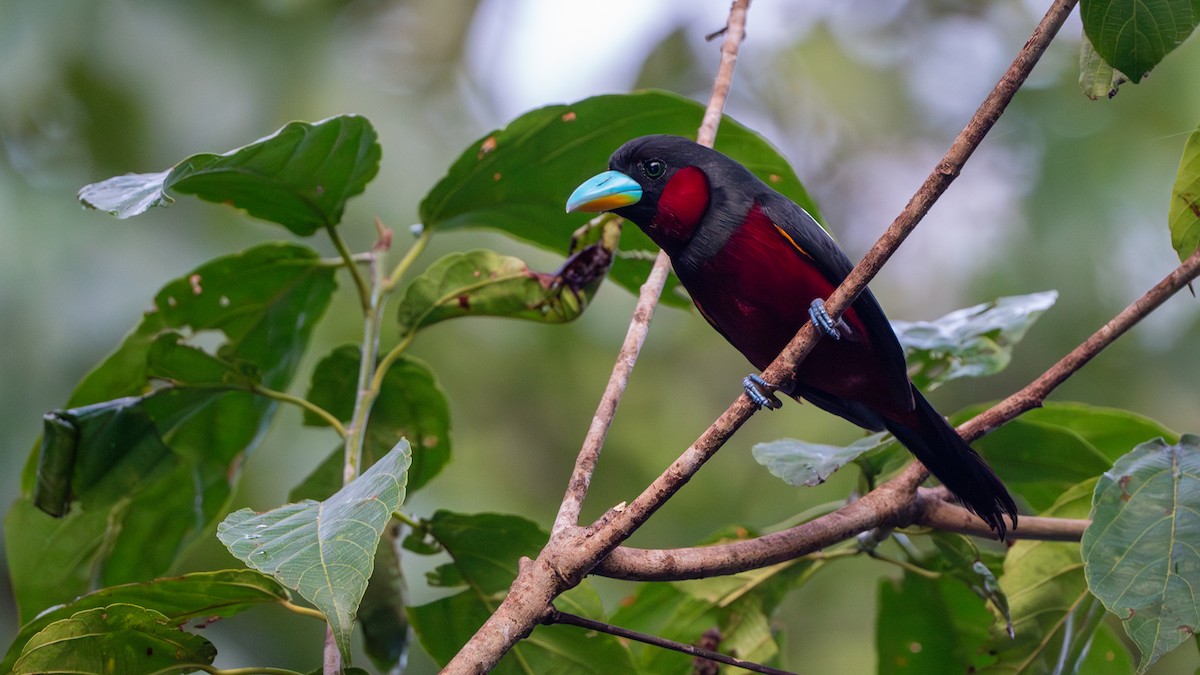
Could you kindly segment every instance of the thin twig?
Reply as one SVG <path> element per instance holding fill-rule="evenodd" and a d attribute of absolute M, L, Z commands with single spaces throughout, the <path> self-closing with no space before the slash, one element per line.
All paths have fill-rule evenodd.
<path fill-rule="evenodd" d="M 625 343 L 577 462 L 553 528 L 551 539 L 536 562 L 525 560 L 504 601 L 447 665 L 443 673 L 483 673 L 491 669 L 516 642 L 526 637 L 551 608 L 551 603 L 556 596 L 573 585 L 620 540 L 615 540 L 603 549 L 579 546 L 579 539 L 586 536 L 576 525 L 601 446 L 642 343 L 669 270 L 669 259 L 660 251 L 648 280 L 642 287 Z M 738 47 L 745 34 L 745 22 L 750 0 L 735 0 L 731 8 L 713 92 L 698 134 L 698 142 L 712 145 L 732 78 Z M 576 556 L 574 563 L 546 560 L 562 555 Z M 711 115 L 715 122 L 707 123 Z"/>
<path fill-rule="evenodd" d="M 356 258 L 351 253 L 336 226 L 326 224 L 326 230 L 337 251 L 344 261 L 356 287 L 360 304 L 364 311 L 369 311 L 370 303 L 370 292 L 366 282 L 355 264 Z"/>
<path fill-rule="evenodd" d="M 771 675 L 795 675 L 790 671 L 785 671 L 756 663 L 742 660 L 717 652 L 693 645 L 635 631 L 556 610 L 552 611 L 542 622 L 549 625 L 556 624 L 571 625 L 667 649 L 756 672 Z"/>
<path fill-rule="evenodd" d="M 660 251 L 646 281 L 641 288 L 625 339 L 619 352 L 609 379 L 580 451 L 552 530 L 555 534 L 577 525 L 585 498 L 609 429 L 633 368 L 638 358 L 670 269 L 669 256 Z M 745 35 L 745 22 L 750 0 L 739 0 L 732 5 L 721 50 L 721 59 L 711 96 L 697 133 L 697 143 L 712 147 L 732 82 L 739 46 Z"/>

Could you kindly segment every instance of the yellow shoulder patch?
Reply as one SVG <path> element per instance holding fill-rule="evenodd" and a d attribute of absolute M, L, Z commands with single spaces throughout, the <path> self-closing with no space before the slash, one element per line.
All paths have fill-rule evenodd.
<path fill-rule="evenodd" d="M 808 252 L 799 245 L 796 242 L 788 232 L 778 225 L 774 223 L 772 223 L 777 231 L 786 239 L 791 243 L 793 247 L 803 255 L 811 259 L 812 257 Z"/>

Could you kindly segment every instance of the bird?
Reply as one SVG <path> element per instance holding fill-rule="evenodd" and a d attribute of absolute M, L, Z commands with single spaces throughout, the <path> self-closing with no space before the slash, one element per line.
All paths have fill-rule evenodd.
<path fill-rule="evenodd" d="M 609 169 L 583 182 L 567 199 L 567 212 L 611 212 L 639 226 L 669 257 L 674 271 L 701 315 L 761 373 L 775 359 L 807 320 L 825 335 L 796 370 L 794 382 L 778 387 L 753 374 L 742 382 L 752 401 L 761 407 L 778 408 L 777 390 L 798 400 L 802 399 L 868 430 L 890 432 L 969 510 L 978 516 L 1003 540 L 1006 533 L 1005 514 L 1016 527 L 1018 512 L 1010 493 L 987 463 L 927 400 L 909 379 L 904 353 L 886 315 L 869 289 L 864 290 L 835 324 L 824 309 L 824 301 L 853 269 L 852 261 L 810 214 L 726 155 L 679 135 L 648 135 L 625 142 L 610 156 Z"/>

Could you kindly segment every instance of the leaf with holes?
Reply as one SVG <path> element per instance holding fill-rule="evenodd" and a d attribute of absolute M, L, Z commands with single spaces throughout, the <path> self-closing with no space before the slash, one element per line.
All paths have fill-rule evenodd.
<path fill-rule="evenodd" d="M 566 268 L 556 273 L 533 272 L 523 260 L 485 250 L 476 250 L 450 254 L 437 261 L 408 285 L 399 307 L 399 321 L 403 329 L 411 330 L 424 327 L 447 319 L 470 316 L 497 316 L 526 319 L 549 323 L 560 323 L 574 320 L 584 311 L 595 288 L 594 284 L 578 285 L 564 282 Z"/>
<path fill-rule="evenodd" d="M 273 579 L 253 570 L 242 569 L 194 573 L 147 582 L 118 585 L 99 590 L 43 613 L 23 626 L 0 664 L 0 672 L 11 672 L 26 643 L 37 633 L 56 621 L 67 619 L 82 611 L 117 604 L 133 604 L 160 612 L 175 626 L 194 619 L 208 623 L 217 618 L 232 616 L 254 606 L 290 601 L 290 594 Z"/>
<path fill-rule="evenodd" d="M 564 214 L 565 200 L 582 181 L 606 168 L 610 154 L 626 141 L 642 135 L 666 133 L 694 137 L 704 114 L 704 105 L 664 91 L 643 91 L 634 93 L 596 96 L 569 104 L 548 106 L 527 113 L 474 142 L 452 165 L 445 176 L 429 192 L 420 205 L 420 219 L 426 227 L 443 229 L 469 227 L 491 228 L 559 253 L 566 254 L 573 231 L 590 217 L 586 214 Z M 715 148 L 739 161 L 759 177 L 820 219 L 814 204 L 785 158 L 765 138 L 726 116 L 721 125 Z M 620 239 L 620 250 L 610 275 L 614 281 L 635 293 L 648 274 L 657 246 L 637 227 L 625 227 Z M 681 305 L 687 302 L 673 293 L 664 293 L 663 299 Z"/>
<path fill-rule="evenodd" d="M 173 201 L 168 192 L 192 194 L 204 200 L 228 204 L 245 210 L 252 216 L 283 225 L 297 235 L 307 236 L 322 228 L 339 224 L 348 199 L 362 192 L 378 171 L 381 152 L 376 133 L 367 118 L 348 114 L 313 123 L 292 122 L 265 138 L 223 154 L 202 153 L 186 158 L 169 171 L 149 174 L 129 174 L 86 186 L 78 194 L 83 205 L 102 210 L 122 219 L 137 215 L 154 206 L 167 206 Z"/>
<path fill-rule="evenodd" d="M 250 383 L 285 390 L 335 289 L 334 268 L 323 263 L 312 249 L 288 244 L 269 244 L 213 260 L 166 284 L 154 298 L 154 307 L 114 353 L 84 378 L 63 408 L 46 415 L 43 436 L 21 478 L 24 495 L 6 516 L 5 541 L 22 622 L 49 606 L 66 602 L 95 588 L 155 578 L 166 573 L 180 554 L 222 516 L 242 463 L 260 440 L 277 407 L 272 400 L 244 391 Z M 211 345 L 217 336 L 221 342 L 208 352 L 186 343 L 194 340 Z"/>
<path fill-rule="evenodd" d="M 234 555 L 259 571 L 272 575 L 284 585 L 297 591 L 324 613 L 344 658 L 349 654 L 349 641 L 355 615 L 373 569 L 375 552 L 385 526 L 404 501 L 406 474 L 410 461 L 408 442 L 404 440 L 368 470 L 324 502 L 308 500 L 257 514 L 246 508 L 229 515 L 218 527 L 217 536 Z"/>
<path fill-rule="evenodd" d="M 1143 672 L 1163 655 L 1188 640 L 1200 629 L 1200 603 L 1194 591 L 1200 584 L 1200 553 L 1194 543 L 1200 540 L 1200 436 L 1185 434 L 1176 445 L 1160 440 L 1144 443 L 1116 462 L 1098 481 L 1093 500 L 1093 522 L 1082 537 L 1081 550 L 1089 589 L 1124 623 L 1126 631 L 1142 652 L 1138 672 Z"/>
<path fill-rule="evenodd" d="M 50 624 L 33 636 L 26 644 L 12 671 L 14 675 L 31 675 L 47 673 L 75 673 L 83 675 L 117 673 L 156 673 L 193 672 L 195 664 L 212 664 L 217 649 L 203 637 L 182 631 L 162 613 L 129 604 L 114 604 L 108 606 L 85 610 Z"/>

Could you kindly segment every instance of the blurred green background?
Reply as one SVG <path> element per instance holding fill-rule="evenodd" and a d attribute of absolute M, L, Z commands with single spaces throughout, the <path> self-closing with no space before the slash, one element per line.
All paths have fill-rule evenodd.
<path fill-rule="evenodd" d="M 44 411 L 62 405 L 74 385 L 136 322 L 160 284 L 213 257 L 287 234 L 222 207 L 187 198 L 128 222 L 80 209 L 74 194 L 82 185 L 122 173 L 162 171 L 189 154 L 241 146 L 294 119 L 315 120 L 341 113 L 363 113 L 378 128 L 385 153 L 379 177 L 352 205 L 342 231 L 356 250 L 371 245 L 377 215 L 406 241 L 420 199 L 471 141 L 530 108 L 639 87 L 661 87 L 706 101 L 720 46 L 702 37 L 724 25 L 728 1 L 575 3 L 550 0 L 194 0 L 190 2 L 0 0 L 0 453 L 0 503 L 10 503 Z M 1076 86 L 1080 26 L 1074 17 L 963 174 L 872 286 L 893 319 L 926 319 L 995 297 L 1057 288 L 1060 301 L 1026 337 L 1007 372 L 985 380 L 952 382 L 932 396 L 943 413 L 1005 395 L 1034 377 L 1176 265 L 1166 226 L 1169 195 L 1184 140 L 1200 121 L 1200 39 L 1185 43 L 1142 83 L 1107 101 L 1088 101 Z M 869 3 L 759 0 L 753 7 L 727 113 L 764 134 L 788 156 L 851 257 L 860 256 L 901 209 L 1025 40 L 1046 7 L 1031 1 Z M 408 504 L 414 516 L 440 509 L 521 513 L 548 528 L 627 323 L 633 298 L 609 286 L 579 322 L 560 328 L 500 320 L 450 322 L 423 334 L 411 351 L 433 365 L 452 403 L 455 444 L 452 466 Z M 694 313 L 662 309 L 621 407 L 584 514 L 593 515 L 636 494 L 736 396 L 748 365 Z M 813 504 L 845 497 L 852 475 L 806 493 L 785 487 L 750 459 L 751 444 L 788 435 L 846 443 L 861 432 L 805 405 L 757 418 L 631 542 L 656 547 L 687 545 L 729 521 L 767 528 Z M 1182 293 L 1059 389 L 1053 398 L 1129 408 L 1183 431 L 1200 431 L 1198 300 Z M 827 571 L 830 583 L 809 584 L 793 596 L 782 618 L 794 666 L 809 672 L 871 672 L 876 578 L 896 572 L 875 562 L 854 560 Z M 222 652 L 217 664 L 312 668 L 319 660 L 320 627 L 264 608 L 207 629 Z M 334 442 L 329 432 L 298 428 L 301 415 L 285 408 L 264 444 L 248 462 L 236 506 L 272 507 L 321 459 Z M 424 264 L 449 251 L 488 246 L 553 270 L 559 261 L 489 232 L 458 232 L 437 236 Z M 314 357 L 358 337 L 358 310 L 345 282 L 336 306 L 318 331 Z M 215 539 L 188 562 L 188 569 L 236 565 Z M 1187 646 L 1155 667 L 1155 673 L 1193 672 L 1199 659 Z M 431 598 L 420 577 L 431 560 L 405 560 L 415 603 Z M 6 645 L 16 630 L 10 590 L 0 598 L 0 637 Z M 599 581 L 611 601 L 631 592 L 628 585 Z M 414 652 L 410 672 L 431 672 L 429 659 Z"/>

